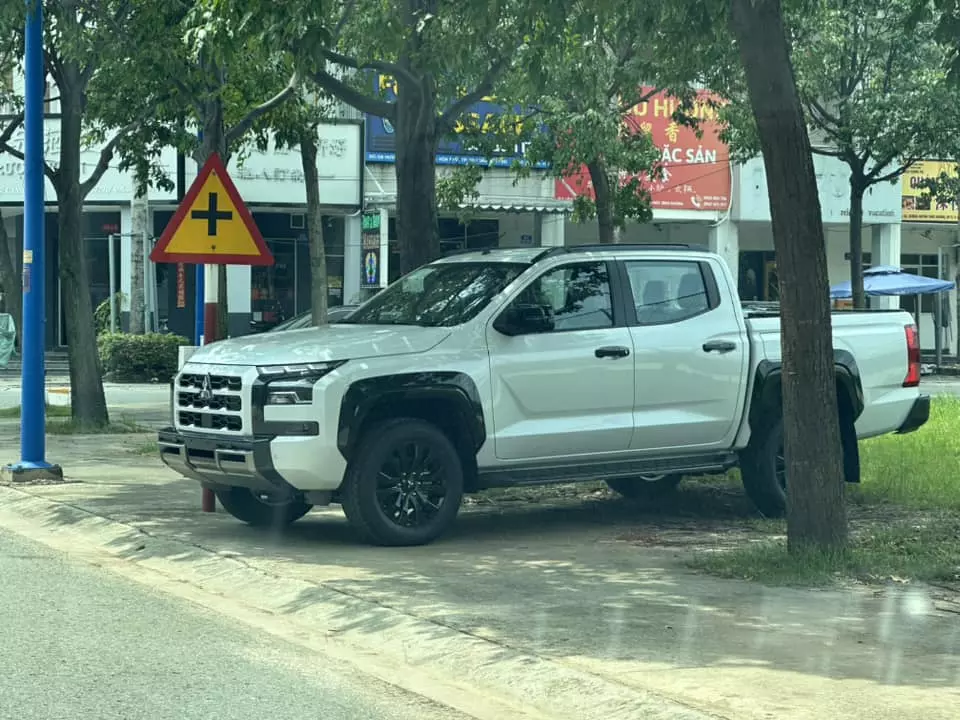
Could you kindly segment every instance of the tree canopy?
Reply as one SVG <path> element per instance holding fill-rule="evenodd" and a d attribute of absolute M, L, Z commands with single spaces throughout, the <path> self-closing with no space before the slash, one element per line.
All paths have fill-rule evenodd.
<path fill-rule="evenodd" d="M 945 108 L 957 106 L 960 94 L 947 75 L 948 50 L 937 41 L 938 14 L 930 12 L 919 15 L 914 0 L 821 0 L 817 2 L 788 5 L 786 19 L 796 82 L 815 154 L 838 158 L 850 168 L 850 258 L 855 307 L 864 307 L 862 264 L 862 203 L 866 190 L 876 184 L 895 181 L 915 160 L 955 154 L 960 120 Z M 730 82 L 729 92 L 734 102 L 726 112 L 731 126 L 727 135 L 740 158 L 755 155 L 760 145 L 742 87 Z"/>

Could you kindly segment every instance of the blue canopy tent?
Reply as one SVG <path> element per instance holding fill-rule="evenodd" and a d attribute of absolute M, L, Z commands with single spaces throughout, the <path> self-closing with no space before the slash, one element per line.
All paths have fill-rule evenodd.
<path fill-rule="evenodd" d="M 864 293 L 869 296 L 899 296 L 937 294 L 951 290 L 956 286 L 952 281 L 926 277 L 908 273 L 895 266 L 875 266 L 864 271 Z M 937 302 L 934 306 L 935 310 L 935 321 L 937 368 L 941 365 L 942 343 L 941 330 L 943 323 L 941 303 Z M 850 280 L 831 287 L 830 292 L 831 300 L 850 298 L 852 294 Z M 918 296 L 916 324 L 919 330 L 921 304 Z"/>
<path fill-rule="evenodd" d="M 920 295 L 949 291 L 955 287 L 955 282 L 920 276 L 905 272 L 895 266 L 875 266 L 864 271 L 864 287 L 866 295 L 883 296 Z M 831 287 L 830 292 L 831 299 L 851 298 L 852 293 L 850 280 Z"/>

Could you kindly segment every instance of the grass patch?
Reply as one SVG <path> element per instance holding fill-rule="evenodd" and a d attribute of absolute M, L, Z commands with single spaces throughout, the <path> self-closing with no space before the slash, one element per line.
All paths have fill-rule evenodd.
<path fill-rule="evenodd" d="M 155 439 L 147 440 L 132 447 L 130 451 L 133 454 L 143 456 L 157 456 L 159 453 L 159 445 Z"/>
<path fill-rule="evenodd" d="M 960 511 L 960 398 L 949 396 L 938 396 L 933 399 L 930 418 L 927 424 L 914 433 L 900 436 L 888 435 L 864 441 L 861 446 L 862 482 L 859 487 L 850 488 L 849 497 L 855 502 L 886 502 L 919 509 L 944 509 Z"/>
<path fill-rule="evenodd" d="M 89 425 L 75 422 L 71 419 L 63 420 L 48 420 L 46 424 L 46 433 L 52 435 L 97 434 L 134 434 L 151 432 L 150 428 L 142 426 L 127 418 L 122 417 L 117 421 L 113 421 L 104 426 L 96 425 Z"/>
<path fill-rule="evenodd" d="M 902 523 L 880 530 L 864 531 L 853 536 L 849 549 L 841 553 L 827 553 L 811 551 L 788 554 L 785 539 L 764 540 L 733 550 L 698 555 L 688 562 L 692 568 L 724 577 L 760 581 L 773 585 L 808 586 L 826 586 L 841 580 L 854 580 L 870 583 L 917 581 L 960 581 L 960 516 L 927 517 L 923 523 Z"/>
<path fill-rule="evenodd" d="M 862 483 L 857 486 L 847 486 L 847 495 L 852 503 L 850 547 L 844 552 L 832 554 L 813 551 L 787 553 L 784 520 L 757 520 L 747 523 L 758 535 L 767 537 L 734 549 L 699 554 L 688 562 L 692 568 L 725 577 L 760 581 L 773 585 L 826 586 L 846 579 L 872 583 L 892 581 L 960 581 L 960 397 L 940 396 L 933 398 L 929 422 L 913 434 L 881 436 L 861 443 Z"/>
<path fill-rule="evenodd" d="M 71 416 L 71 407 L 59 405 L 47 405 L 45 411 L 47 417 L 57 417 L 62 418 Z M 21 408 L 19 405 L 14 407 L 0 408 L 0 419 L 19 419 L 21 416 Z"/>

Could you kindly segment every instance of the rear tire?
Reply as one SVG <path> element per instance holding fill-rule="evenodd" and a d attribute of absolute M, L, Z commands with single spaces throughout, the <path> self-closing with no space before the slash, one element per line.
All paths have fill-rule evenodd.
<path fill-rule="evenodd" d="M 674 492 L 682 479 L 682 475 L 642 475 L 635 478 L 620 478 L 607 480 L 606 484 L 613 490 L 626 498 L 639 500 L 660 498 Z"/>
<path fill-rule="evenodd" d="M 775 518 L 783 517 L 786 512 L 786 485 L 787 481 L 783 447 L 783 419 L 780 417 L 757 435 L 752 436 L 749 444 L 741 453 L 741 476 L 746 494 L 760 512 L 766 517 Z"/>
<path fill-rule="evenodd" d="M 216 495 L 222 506 L 234 517 L 253 526 L 280 529 L 289 525 L 304 516 L 313 507 L 301 499 L 294 497 L 272 500 L 267 496 L 263 496 L 247 488 L 237 487 L 216 490 Z"/>
<path fill-rule="evenodd" d="M 461 459 L 451 440 L 433 424 L 414 418 L 398 418 L 378 424 L 365 433 L 353 454 L 340 494 L 343 509 L 349 521 L 364 541 L 382 546 L 411 546 L 429 544 L 449 528 L 457 516 L 462 499 L 464 479 Z"/>

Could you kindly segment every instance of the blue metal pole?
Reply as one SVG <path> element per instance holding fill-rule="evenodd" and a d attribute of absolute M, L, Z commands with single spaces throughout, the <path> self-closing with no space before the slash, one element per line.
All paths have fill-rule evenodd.
<path fill-rule="evenodd" d="M 21 447 L 21 467 L 40 469 L 50 467 L 45 461 L 45 386 L 44 353 L 45 332 L 44 195 L 44 77 L 42 0 L 26 0 L 25 48 L 24 185 L 25 189 L 24 228 L 22 348 Z"/>

